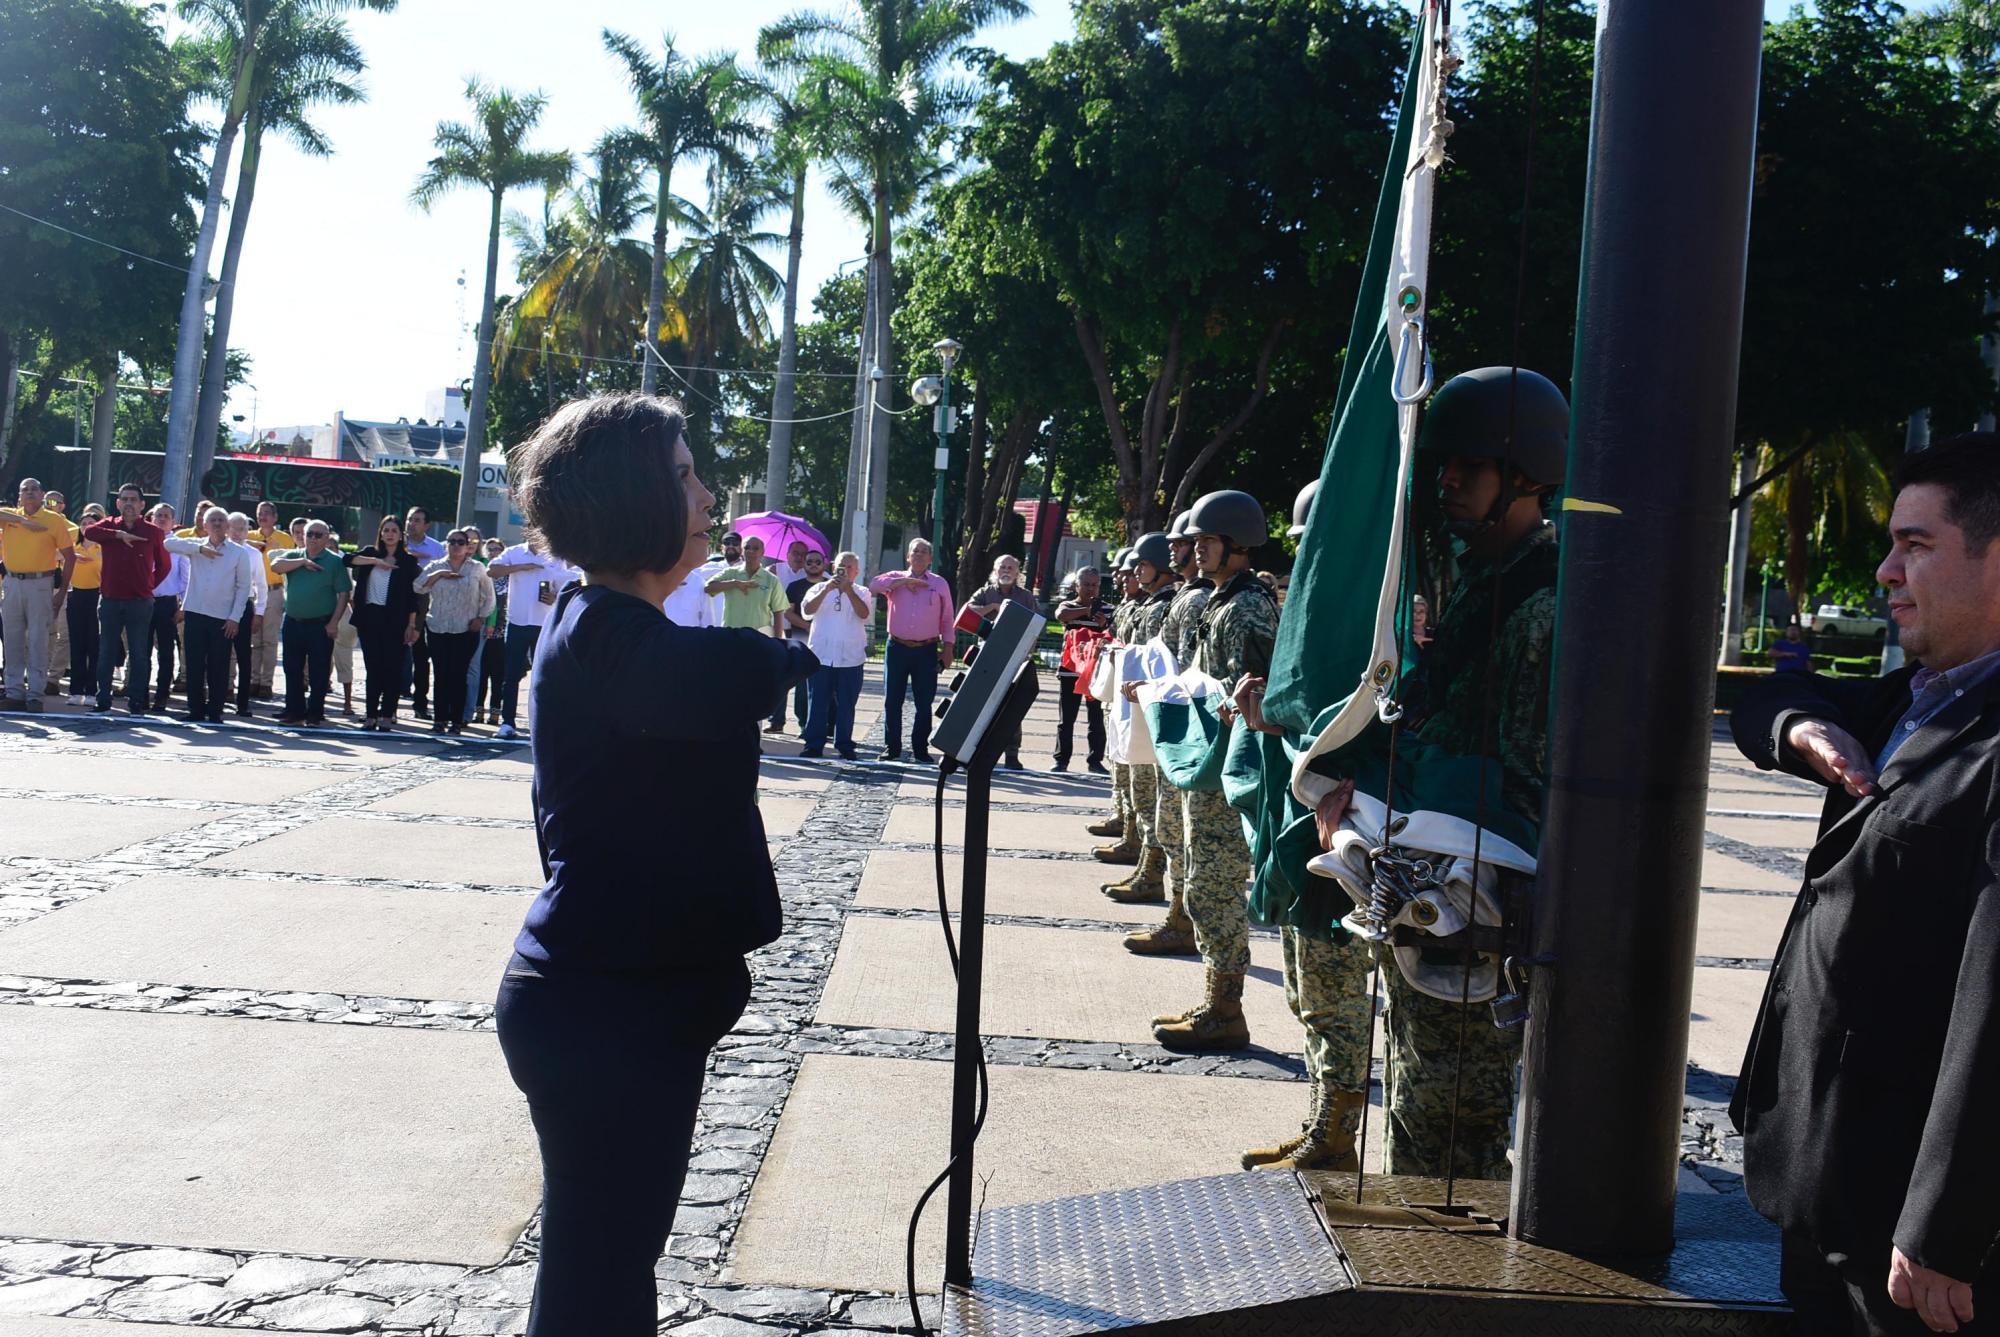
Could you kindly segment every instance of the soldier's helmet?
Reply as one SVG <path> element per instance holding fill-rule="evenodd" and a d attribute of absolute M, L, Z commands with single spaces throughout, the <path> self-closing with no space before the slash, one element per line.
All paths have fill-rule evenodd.
<path fill-rule="evenodd" d="M 1313 501 L 1319 487 L 1320 480 L 1314 479 L 1303 487 L 1295 498 L 1292 509 L 1292 522 L 1287 532 L 1289 538 L 1298 539 L 1305 532 Z"/>
<path fill-rule="evenodd" d="M 1142 535 L 1133 547 L 1135 568 L 1140 561 L 1152 563 L 1158 573 L 1166 573 L 1172 570 L 1171 545 L 1167 534 L 1162 531 L 1153 531 Z"/>
<path fill-rule="evenodd" d="M 1192 511 L 1183 511 L 1175 517 L 1166 532 L 1170 541 L 1192 541 L 1195 536 L 1187 530 L 1186 526 Z"/>
<path fill-rule="evenodd" d="M 1138 558 L 1135 548 L 1129 547 L 1122 550 L 1118 566 L 1119 571 L 1128 572 L 1136 569 Z"/>
<path fill-rule="evenodd" d="M 1452 455 L 1508 461 L 1534 483 L 1556 486 L 1563 482 L 1567 464 L 1570 411 L 1564 395 L 1548 378 L 1525 368 L 1495 366 L 1465 372 L 1450 379 L 1432 397 L 1426 410 L 1418 454 L 1431 466 Z"/>
<path fill-rule="evenodd" d="M 1240 548 L 1252 549 L 1267 543 L 1269 536 L 1265 513 L 1260 503 L 1248 493 L 1237 490 L 1222 490 L 1207 494 L 1199 499 L 1190 510 L 1187 528 L 1192 535 L 1218 535 Z"/>
<path fill-rule="evenodd" d="M 1110 568 L 1114 574 L 1126 569 L 1125 562 L 1131 551 L 1129 547 L 1120 547 L 1111 559 Z"/>

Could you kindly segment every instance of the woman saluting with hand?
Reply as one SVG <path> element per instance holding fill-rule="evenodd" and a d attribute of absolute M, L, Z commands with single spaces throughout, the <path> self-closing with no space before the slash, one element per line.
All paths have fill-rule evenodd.
<path fill-rule="evenodd" d="M 708 1051 L 740 1018 L 752 984 L 743 956 L 780 935 L 780 907 L 758 808 L 759 725 L 771 702 L 818 667 L 809 649 L 744 630 L 677 627 L 662 614 L 662 602 L 706 556 L 710 494 L 695 474 L 678 408 L 653 396 L 615 395 L 565 405 L 520 452 L 513 492 L 540 547 L 584 574 L 560 593 L 537 648 L 533 680 L 535 821 L 547 882 L 527 914 L 497 1000 L 497 1031 L 513 1078 L 527 1096 L 544 1163 L 543 1227 L 529 1337 L 650 1337 L 657 1325 L 654 1266 L 668 1238 L 683 1183 Z"/>

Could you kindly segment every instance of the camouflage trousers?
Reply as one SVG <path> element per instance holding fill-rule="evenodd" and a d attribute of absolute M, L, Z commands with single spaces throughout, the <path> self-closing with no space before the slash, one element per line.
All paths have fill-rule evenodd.
<path fill-rule="evenodd" d="M 1184 897 L 1187 865 L 1187 858 L 1182 793 L 1155 768 L 1155 807 L 1152 837 L 1162 849 L 1165 859 L 1163 882 L 1169 897 Z"/>
<path fill-rule="evenodd" d="M 1281 930 L 1286 1001 L 1305 1032 L 1305 1060 L 1308 1079 L 1353 1092 L 1367 1089 L 1371 1018 L 1370 999 L 1372 957 L 1367 948 L 1352 940 L 1339 944 L 1317 939 L 1288 926 Z"/>
<path fill-rule="evenodd" d="M 1507 1157 L 1521 1031 L 1496 1029 L 1486 1003 L 1463 1005 L 1434 998 L 1413 988 L 1392 963 L 1385 962 L 1386 1106 L 1385 1169 L 1392 1175 L 1444 1176 L 1448 1154 L 1457 1176 L 1506 1180 L 1512 1173 Z M 1454 1093 L 1457 1105 L 1455 1135 L 1453 1124 Z"/>
<path fill-rule="evenodd" d="M 1122 763 L 1111 763 L 1114 806 L 1117 816 L 1125 822 L 1129 831 L 1133 825 L 1133 818 L 1129 767 Z"/>
<path fill-rule="evenodd" d="M 1245 885 L 1250 871 L 1249 853 L 1241 819 L 1220 791 L 1190 790 L 1182 792 L 1186 859 L 1184 906 L 1194 926 L 1197 947 L 1207 968 L 1227 974 L 1243 974 L 1249 967 L 1249 936 Z"/>
<path fill-rule="evenodd" d="M 1132 810 L 1138 834 L 1137 841 L 1142 849 L 1159 843 L 1155 813 L 1159 772 L 1154 765 L 1128 765 L 1126 769 L 1130 789 Z"/>

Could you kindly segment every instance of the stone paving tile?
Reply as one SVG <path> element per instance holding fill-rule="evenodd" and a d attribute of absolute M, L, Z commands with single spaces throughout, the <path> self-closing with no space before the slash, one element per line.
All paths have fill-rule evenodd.
<path fill-rule="evenodd" d="M 987 903 L 989 917 L 1021 916 L 1147 925 L 1163 919 L 1163 908 L 1158 905 L 1123 905 L 1104 896 L 1099 888 L 1130 870 L 1092 863 L 995 857 L 988 860 Z M 872 853 L 855 898 L 856 906 L 936 912 L 936 885 L 933 855 L 909 850 L 878 850 Z M 963 855 L 946 855 L 947 902 L 957 909 L 963 874 Z"/>
<path fill-rule="evenodd" d="M 388 888 L 165 875 L 131 881 L 0 935 L 0 974 L 155 981 L 186 988 L 316 992 L 489 1003 L 520 923 L 522 906 L 510 899 Z"/>
<path fill-rule="evenodd" d="M 365 822 L 358 817 L 330 817 L 277 834 L 260 844 L 233 850 L 209 862 L 212 867 L 230 869 L 276 866 L 311 868 L 334 875 L 395 879 L 419 869 L 446 871 L 457 881 L 498 886 L 539 887 L 544 880 L 534 834 L 525 823 L 518 828 L 456 827 L 439 823 Z"/>

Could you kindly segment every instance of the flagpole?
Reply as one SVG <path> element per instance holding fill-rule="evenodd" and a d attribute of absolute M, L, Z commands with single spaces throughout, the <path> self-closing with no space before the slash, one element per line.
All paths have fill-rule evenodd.
<path fill-rule="evenodd" d="M 1672 1248 L 1723 567 L 1729 534 L 1724 479 L 1733 440 L 1759 77 L 1762 7 L 1744 0 L 1604 0 L 1600 7 L 1572 401 L 1574 412 L 1563 531 L 1545 817 L 1535 914 L 1531 1014 L 1524 1050 L 1511 1230 L 1522 1240 L 1587 1255 L 1652 1254 Z M 1621 647 L 1620 672 L 1604 673 L 1602 647 Z"/>

